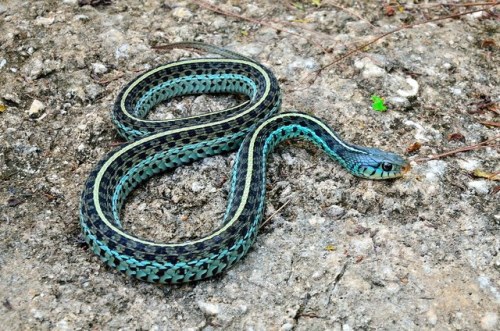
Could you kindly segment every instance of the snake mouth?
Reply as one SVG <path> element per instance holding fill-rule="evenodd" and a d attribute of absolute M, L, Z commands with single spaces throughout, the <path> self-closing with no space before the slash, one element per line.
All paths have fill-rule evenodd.
<path fill-rule="evenodd" d="M 409 172 L 411 168 L 411 167 L 410 163 L 406 163 L 401 167 L 402 171 L 402 174 L 405 174 Z"/>

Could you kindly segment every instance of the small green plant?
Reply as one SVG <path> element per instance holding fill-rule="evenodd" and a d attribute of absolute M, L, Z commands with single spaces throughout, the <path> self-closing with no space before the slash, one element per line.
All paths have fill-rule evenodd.
<path fill-rule="evenodd" d="M 376 95 L 373 95 L 371 98 L 373 102 L 372 105 L 373 110 L 380 112 L 383 112 L 387 110 L 387 108 L 384 103 L 384 99 Z"/>

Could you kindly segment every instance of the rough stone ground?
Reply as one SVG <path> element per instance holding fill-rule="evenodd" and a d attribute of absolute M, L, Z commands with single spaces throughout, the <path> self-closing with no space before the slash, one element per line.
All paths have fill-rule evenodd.
<path fill-rule="evenodd" d="M 216 13 L 193 3 L 157 0 L 113 1 L 111 5 L 79 6 L 77 0 L 0 1 L 0 160 L 0 323 L 4 330 L 50 329 L 293 330 L 498 330 L 500 314 L 500 222 L 498 182 L 472 176 L 473 170 L 499 171 L 499 144 L 442 159 L 416 163 L 407 177 L 390 183 L 355 179 L 311 145 L 294 142 L 281 145 L 269 159 L 267 217 L 286 204 L 263 229 L 248 256 L 223 276 L 194 284 L 161 287 L 133 280 L 103 266 L 82 241 L 78 221 L 78 202 L 83 183 L 96 162 L 120 140 L 111 123 L 109 111 L 119 88 L 139 72 L 159 64 L 195 54 L 179 49 L 164 55 L 151 48 L 155 45 L 184 40 L 200 40 L 244 53 L 271 67 L 279 79 L 285 95 L 283 109 L 307 112 L 323 118 L 348 140 L 401 153 L 417 141 L 423 146 L 408 156 L 411 160 L 480 142 L 499 135 L 499 129 L 479 122 L 498 121 L 498 20 L 484 12 L 422 25 L 393 34 L 323 71 L 311 85 L 311 73 L 353 48 L 401 25 L 472 9 L 408 4 L 389 16 L 380 1 L 323 1 L 319 8 L 310 1 L 264 1 L 258 4 L 243 0 L 212 2 L 224 10 L 271 23 L 295 34 Z M 233 155 L 211 158 L 153 179 L 133 194 L 125 209 L 126 229 L 154 240 L 181 240 L 215 229 L 225 208 Z M 183 116 L 233 104 L 231 98 L 199 96 L 176 100 L 168 107 L 161 106 L 150 118 Z M 371 95 L 384 96 L 389 111 L 382 113 L 371 110 Z M 350 9 L 345 12 L 331 3 Z"/>

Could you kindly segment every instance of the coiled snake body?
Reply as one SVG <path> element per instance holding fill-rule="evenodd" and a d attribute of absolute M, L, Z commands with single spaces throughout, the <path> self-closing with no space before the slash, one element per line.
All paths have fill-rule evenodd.
<path fill-rule="evenodd" d="M 233 265 L 246 254 L 256 237 L 264 211 L 266 158 L 276 144 L 286 139 L 300 138 L 313 142 L 355 176 L 374 179 L 398 178 L 406 168 L 406 162 L 396 154 L 350 144 L 340 139 L 330 127 L 315 117 L 300 113 L 277 113 L 281 103 L 281 95 L 277 80 L 270 71 L 258 63 L 239 54 L 205 44 L 195 43 L 184 43 L 179 45 L 206 50 L 223 55 L 224 58 L 191 59 L 170 63 L 145 72 L 124 87 L 117 98 L 112 114 L 112 119 L 121 134 L 129 143 L 109 153 L 92 171 L 83 190 L 80 207 L 80 221 L 85 239 L 95 253 L 109 266 L 142 280 L 163 283 L 176 283 L 200 280 L 220 273 Z M 209 156 L 239 149 L 233 169 L 228 205 L 221 226 L 207 235 L 191 241 L 179 243 L 158 243 L 136 237 L 122 229 L 119 214 L 127 195 L 139 184 L 154 175 Z M 247 95 L 249 101 L 225 110 L 172 120 L 156 121 L 143 119 L 155 105 L 177 96 L 204 93 L 229 93 Z"/>

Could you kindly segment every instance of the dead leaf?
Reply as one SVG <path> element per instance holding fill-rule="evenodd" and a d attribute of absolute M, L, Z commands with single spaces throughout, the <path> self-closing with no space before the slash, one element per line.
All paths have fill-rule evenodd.
<path fill-rule="evenodd" d="M 500 172 L 492 173 L 486 172 L 482 170 L 478 169 L 477 169 L 473 171 L 473 176 L 480 178 L 485 178 L 489 180 L 498 181 L 500 181 Z"/>
<path fill-rule="evenodd" d="M 465 138 L 463 134 L 459 133 L 451 133 L 453 134 L 449 134 L 447 138 L 448 138 L 448 141 L 456 141 L 465 142 Z"/>
<path fill-rule="evenodd" d="M 488 39 L 483 39 L 480 44 L 481 48 L 483 48 L 493 50 L 496 48 L 496 44 L 494 39 L 486 38 Z"/>
<path fill-rule="evenodd" d="M 391 17 L 389 16 L 393 16 L 395 13 L 395 9 L 391 6 L 387 5 L 385 8 L 385 15 Z"/>
<path fill-rule="evenodd" d="M 327 251 L 332 252 L 336 250 L 336 247 L 333 245 L 328 245 L 325 247 L 325 251 L 326 249 Z"/>
<path fill-rule="evenodd" d="M 421 143 L 417 142 L 415 142 L 406 149 L 406 153 L 408 154 L 413 153 L 419 150 L 420 150 L 421 146 L 422 146 Z"/>

